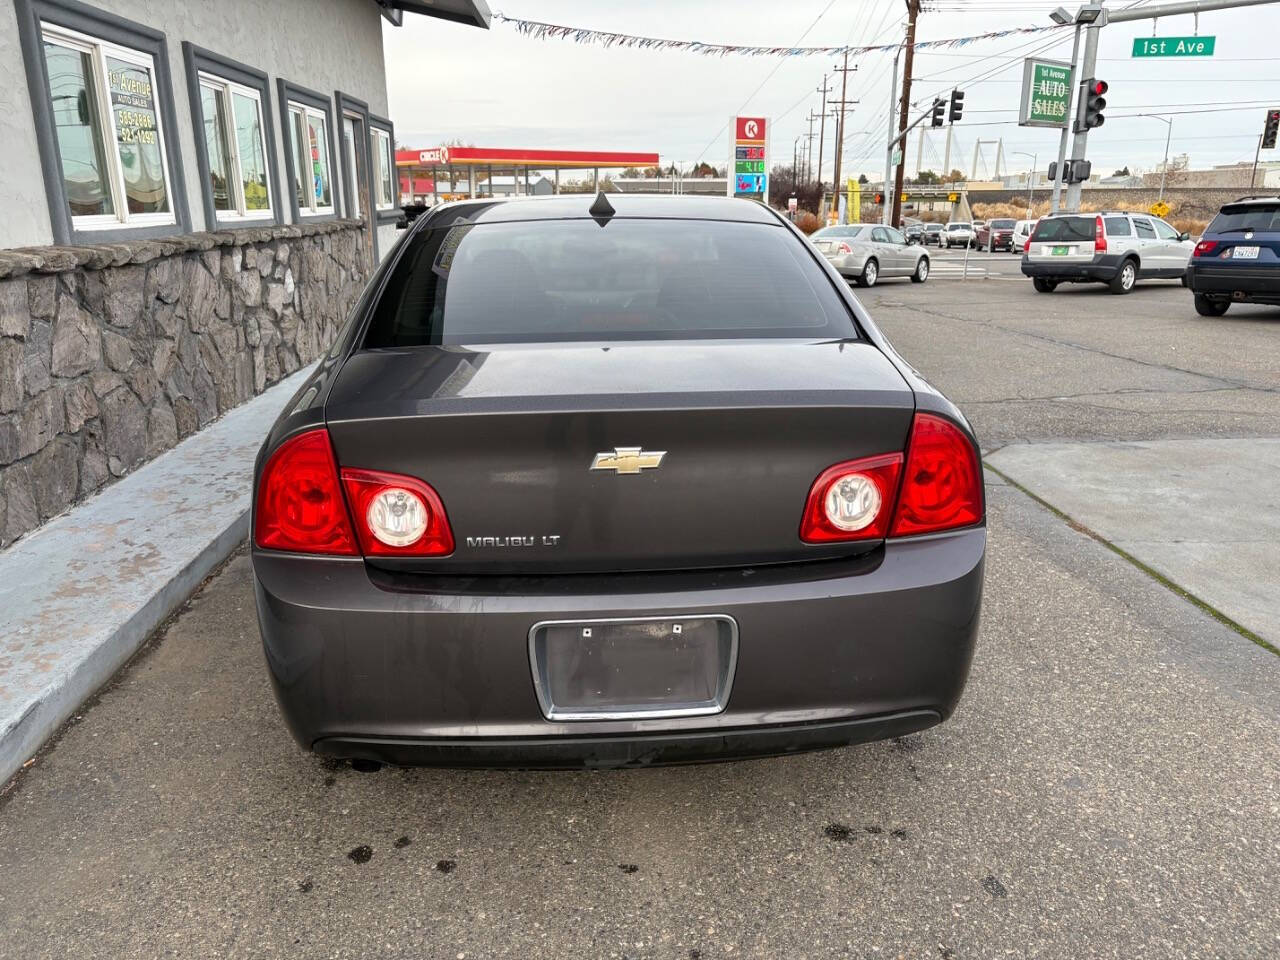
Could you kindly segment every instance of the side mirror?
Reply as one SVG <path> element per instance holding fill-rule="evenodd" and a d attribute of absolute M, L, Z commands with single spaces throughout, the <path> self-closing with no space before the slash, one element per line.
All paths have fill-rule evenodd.
<path fill-rule="evenodd" d="M 1191 240 L 1189 232 L 1183 232 L 1179 234 L 1178 240 L 1183 242 Z"/>

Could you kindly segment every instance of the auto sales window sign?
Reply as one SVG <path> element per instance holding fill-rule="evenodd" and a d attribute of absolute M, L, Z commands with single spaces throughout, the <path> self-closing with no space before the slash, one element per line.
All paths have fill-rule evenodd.
<path fill-rule="evenodd" d="M 727 191 L 730 196 L 766 201 L 768 186 L 768 119 L 763 117 L 734 117 L 731 122 L 734 131 L 729 160 L 729 174 L 727 178 Z"/>
<path fill-rule="evenodd" d="M 1020 126 L 1063 128 L 1067 126 L 1071 95 L 1072 68 L 1069 63 L 1032 58 L 1027 58 L 1024 62 L 1021 102 L 1018 121 Z"/>

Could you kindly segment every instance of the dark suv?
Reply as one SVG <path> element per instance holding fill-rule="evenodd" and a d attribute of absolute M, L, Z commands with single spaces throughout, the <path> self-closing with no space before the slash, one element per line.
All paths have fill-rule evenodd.
<path fill-rule="evenodd" d="M 1246 197 L 1222 207 L 1195 248 L 1186 272 L 1186 285 L 1193 291 L 1195 308 L 1203 316 L 1223 316 L 1233 301 L 1280 305 L 1280 195 Z"/>

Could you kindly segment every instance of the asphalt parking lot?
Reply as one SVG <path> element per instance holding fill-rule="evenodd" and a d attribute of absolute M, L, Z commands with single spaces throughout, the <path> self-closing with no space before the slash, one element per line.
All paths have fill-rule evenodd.
<path fill-rule="evenodd" d="M 965 701 L 948 724 L 901 740 L 825 753 L 724 765 L 601 773 L 464 772 L 390 769 L 368 775 L 300 753 L 281 725 L 261 661 L 246 556 L 238 554 L 0 799 L 0 958 L 137 956 L 472 957 L 1263 957 L 1280 951 L 1276 869 L 1280 850 L 1280 659 L 994 473 L 989 478 L 990 546 L 983 628 Z M 891 280 L 859 294 L 903 354 L 968 413 L 989 456 L 1018 444 L 1239 440 L 1280 438 L 1280 309 L 1236 307 L 1223 319 L 1198 318 L 1184 289 L 1158 282 L 1119 298 L 1096 286 L 1036 295 L 1009 255 L 971 257 L 986 279 L 953 280 L 954 250 L 926 285 Z"/>

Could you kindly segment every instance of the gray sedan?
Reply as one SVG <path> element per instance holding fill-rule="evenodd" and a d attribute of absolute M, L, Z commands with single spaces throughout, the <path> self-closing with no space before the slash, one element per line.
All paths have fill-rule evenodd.
<path fill-rule="evenodd" d="M 893 277 L 910 277 L 913 282 L 922 283 L 928 278 L 930 267 L 929 255 L 922 247 L 908 243 L 902 232 L 889 227 L 867 224 L 828 226 L 810 236 L 816 247 L 846 279 L 850 279 L 860 286 L 873 287 L 880 278 Z"/>
<path fill-rule="evenodd" d="M 636 766 L 778 754 L 900 736 L 943 722 L 959 702 L 977 639 L 986 537 L 984 495 L 977 443 L 962 413 L 900 359 L 858 301 L 772 209 L 748 200 L 603 194 L 445 203 L 417 216 L 352 311 L 336 342 L 274 425 L 257 461 L 251 528 L 256 601 L 267 664 L 286 722 L 302 747 L 365 767 L 383 762 L 473 766 L 566 767 Z"/>

